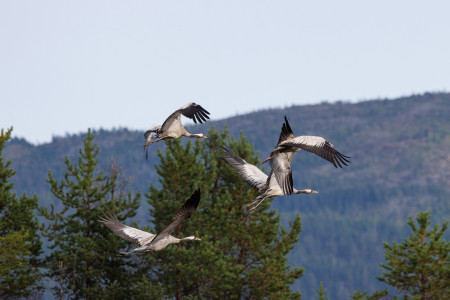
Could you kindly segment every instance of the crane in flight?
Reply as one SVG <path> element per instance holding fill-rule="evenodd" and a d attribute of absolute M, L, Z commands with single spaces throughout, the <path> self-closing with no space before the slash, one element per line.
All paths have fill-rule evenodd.
<path fill-rule="evenodd" d="M 140 246 L 128 252 L 119 252 L 120 255 L 125 255 L 133 253 L 156 251 L 162 250 L 167 246 L 171 244 L 175 244 L 186 241 L 190 241 L 201 240 L 193 235 L 181 239 L 172 236 L 173 231 L 183 222 L 191 216 L 191 215 L 196 209 L 199 203 L 201 194 L 200 190 L 198 188 L 192 195 L 176 213 L 169 224 L 160 232 L 156 235 L 139 229 L 122 224 L 114 213 L 109 212 L 109 216 L 102 217 L 99 221 L 105 225 L 115 234 L 125 240 L 140 245 Z"/>
<path fill-rule="evenodd" d="M 183 106 L 174 112 L 166 119 L 162 125 L 158 124 L 153 126 L 144 133 L 145 140 L 144 149 L 146 154 L 146 158 L 148 158 L 148 146 L 159 141 L 167 139 L 174 139 L 183 136 L 194 138 L 208 138 L 202 133 L 192 134 L 186 131 L 181 122 L 181 117 L 182 115 L 193 120 L 195 124 L 196 122 L 202 123 L 209 119 L 209 115 L 210 113 L 198 104 L 192 102 Z"/>

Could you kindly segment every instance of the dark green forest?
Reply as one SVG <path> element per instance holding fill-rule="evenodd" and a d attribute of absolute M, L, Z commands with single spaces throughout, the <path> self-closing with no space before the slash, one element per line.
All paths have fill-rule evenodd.
<path fill-rule="evenodd" d="M 299 189 L 312 188 L 320 193 L 311 195 L 294 195 L 274 199 L 270 204 L 281 215 L 281 222 L 287 230 L 300 213 L 302 230 L 294 249 L 288 253 L 288 264 L 292 267 L 305 268 L 305 273 L 290 286 L 295 291 L 300 291 L 304 299 L 316 298 L 321 281 L 331 299 L 347 299 L 358 290 L 370 293 L 385 288 L 383 283 L 375 278 L 383 273 L 381 265 L 385 260 L 385 242 L 401 241 L 410 234 L 409 217 L 415 217 L 421 211 L 431 211 L 432 223 L 443 223 L 450 219 L 450 120 L 450 93 L 427 93 L 391 100 L 386 99 L 351 103 L 342 102 L 264 110 L 187 128 L 191 132 L 207 132 L 212 126 L 216 130 L 226 130 L 237 139 L 243 135 L 253 145 L 261 160 L 267 157 L 277 142 L 284 116 L 288 118 L 295 135 L 315 135 L 327 138 L 341 153 L 351 156 L 352 163 L 344 169 L 336 169 L 329 163 L 309 153 L 297 152 L 292 163 L 294 186 Z M 54 196 L 47 181 L 50 169 L 53 178 L 63 178 L 66 171 L 65 157 L 76 162 L 88 129 L 83 133 L 53 138 L 52 142 L 35 146 L 22 139 L 14 138 L 7 142 L 3 154 L 4 160 L 12 160 L 11 167 L 17 172 L 12 179 L 17 194 L 37 195 L 40 206 L 49 207 L 52 203 L 56 211 L 63 210 L 62 203 Z M 162 188 L 155 166 L 162 162 L 157 150 L 164 151 L 166 146 L 163 142 L 152 145 L 149 150 L 149 159 L 145 160 L 143 131 L 132 131 L 125 128 L 110 130 L 97 129 L 92 131 L 99 149 L 99 167 L 106 171 L 117 165 L 128 180 L 128 190 L 133 193 L 148 193 L 151 184 L 155 190 Z M 141 197 L 141 205 L 133 218 L 139 226 L 150 225 L 149 204 Z M 207 108 L 213 117 L 215 108 Z M 265 165 L 267 172 L 271 166 Z"/>

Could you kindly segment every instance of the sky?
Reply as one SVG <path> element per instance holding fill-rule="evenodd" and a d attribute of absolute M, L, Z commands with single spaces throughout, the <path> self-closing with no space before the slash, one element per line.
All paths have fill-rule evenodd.
<path fill-rule="evenodd" d="M 105 1 L 14 1 L 0 0 L 0 128 L 14 127 L 13 136 L 23 138 L 35 145 L 50 142 L 54 136 L 86 132 L 88 128 L 101 129 L 126 128 L 143 131 L 156 123 L 162 123 L 168 115 L 188 102 L 196 102 L 211 113 L 211 119 L 215 120 L 264 109 L 342 100 L 353 102 L 378 98 L 392 98 L 427 92 L 446 92 L 450 90 L 450 1 L 383 0 L 371 1 L 237 1 L 233 0 L 175 1 Z M 184 119 L 183 123 L 192 124 L 192 120 Z"/>

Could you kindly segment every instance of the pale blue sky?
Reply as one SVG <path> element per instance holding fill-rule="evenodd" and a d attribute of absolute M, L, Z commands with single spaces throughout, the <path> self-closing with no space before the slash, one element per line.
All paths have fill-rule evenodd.
<path fill-rule="evenodd" d="M 449 91 L 450 73 L 450 1 L 232 1 L 11 1 L 0 0 L 0 80 L 1 128 L 14 127 L 13 135 L 35 143 L 49 142 L 53 136 L 86 131 L 88 127 L 108 129 L 122 127 L 144 130 L 155 123 L 160 123 L 173 111 L 188 102 L 196 101 L 209 111 L 213 120 L 260 109 L 339 100 L 356 101 L 381 97 L 391 98 L 429 91 Z M 185 119 L 186 125 L 193 122 Z"/>

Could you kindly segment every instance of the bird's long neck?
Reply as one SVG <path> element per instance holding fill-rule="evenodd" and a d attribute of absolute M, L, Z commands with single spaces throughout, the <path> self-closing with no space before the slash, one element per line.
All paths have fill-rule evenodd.
<path fill-rule="evenodd" d="M 185 136 L 193 138 L 203 138 L 204 136 L 204 134 L 203 133 L 193 134 L 187 132 L 186 131 Z"/>
<path fill-rule="evenodd" d="M 307 194 L 312 193 L 312 190 L 310 189 L 298 190 L 294 188 L 293 189 L 293 194 L 300 194 L 304 193 Z"/>
<path fill-rule="evenodd" d="M 195 237 L 191 236 L 186 237 L 181 239 L 178 239 L 178 243 L 181 242 L 187 241 L 191 241 L 195 240 Z"/>
<path fill-rule="evenodd" d="M 191 134 L 192 137 L 199 137 L 200 138 L 204 136 L 202 133 L 198 133 L 200 134 Z"/>

